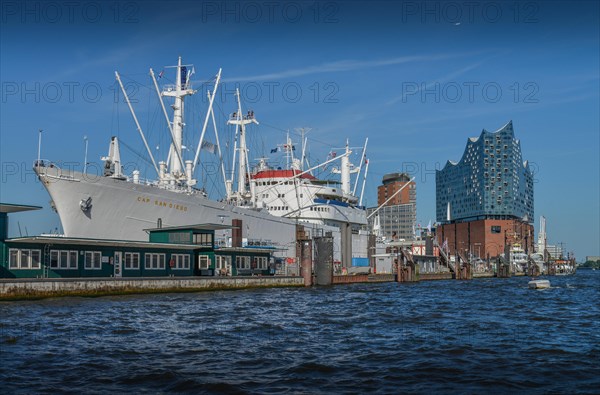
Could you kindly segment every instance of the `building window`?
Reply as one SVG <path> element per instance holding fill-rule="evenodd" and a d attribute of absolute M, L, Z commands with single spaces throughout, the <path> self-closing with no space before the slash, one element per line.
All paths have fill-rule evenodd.
<path fill-rule="evenodd" d="M 23 269 L 30 269 L 31 251 L 29 250 L 21 250 L 20 259 L 20 268 Z"/>
<path fill-rule="evenodd" d="M 501 233 L 501 226 L 491 226 L 491 233 L 493 233 L 497 234 Z"/>
<path fill-rule="evenodd" d="M 17 249 L 9 249 L 9 269 L 40 269 L 40 262 L 41 250 Z"/>
<path fill-rule="evenodd" d="M 239 269 L 250 269 L 250 257 L 246 256 L 236 256 L 236 268 Z"/>
<path fill-rule="evenodd" d="M 216 258 L 216 268 L 222 275 L 226 275 L 231 273 L 228 273 L 228 270 L 231 266 L 231 257 L 229 256 L 225 256 L 217 255 Z"/>
<path fill-rule="evenodd" d="M 60 250 L 50 250 L 50 268 L 59 269 L 64 269 L 69 270 L 78 269 L 78 251 Z M 39 257 L 36 259 L 39 261 Z M 39 267 L 39 262 L 38 263 L 38 269 Z"/>
<path fill-rule="evenodd" d="M 134 270 L 139 269 L 139 253 L 135 253 L 127 252 L 125 254 L 125 264 L 124 268 L 130 270 Z"/>
<path fill-rule="evenodd" d="M 63 250 L 59 252 L 59 267 L 62 269 L 67 269 L 69 264 L 69 251 L 68 251 Z"/>
<path fill-rule="evenodd" d="M 181 270 L 186 270 L 190 268 L 190 258 L 189 254 L 172 254 L 171 256 L 170 267 L 174 269 Z"/>
<path fill-rule="evenodd" d="M 31 269 L 39 269 L 41 266 L 41 250 L 31 250 Z"/>
<path fill-rule="evenodd" d="M 19 258 L 20 254 L 18 249 L 10 249 L 9 252 L 9 268 L 12 269 L 18 269 L 20 265 L 19 264 Z"/>
<path fill-rule="evenodd" d="M 209 233 L 205 234 L 194 234 L 194 244 L 195 244 L 208 247 L 212 247 L 213 245 L 213 234 Z"/>
<path fill-rule="evenodd" d="M 165 268 L 165 254 L 151 253 L 146 253 L 145 256 L 145 269 L 152 270 L 164 270 Z"/>
<path fill-rule="evenodd" d="M 210 267 L 211 261 L 209 256 L 207 255 L 199 255 L 198 258 L 198 265 L 200 269 L 207 269 Z"/>
<path fill-rule="evenodd" d="M 254 257 L 253 268 L 255 268 L 259 270 L 263 270 L 267 269 L 267 258 L 265 257 Z"/>
<path fill-rule="evenodd" d="M 50 268 L 58 268 L 58 251 L 56 250 L 51 250 L 50 253 Z"/>
<path fill-rule="evenodd" d="M 190 241 L 190 234 L 186 232 L 178 232 L 174 233 L 169 233 L 168 235 L 168 239 L 169 243 L 179 243 L 177 244 L 184 243 L 189 243 Z"/>
<path fill-rule="evenodd" d="M 101 253 L 97 251 L 86 251 L 85 254 L 85 261 L 84 265 L 85 269 L 90 270 L 100 270 L 101 268 Z"/>
<path fill-rule="evenodd" d="M 78 269 L 78 251 L 69 251 L 69 266 L 68 264 L 69 269 L 74 269 L 74 270 Z"/>

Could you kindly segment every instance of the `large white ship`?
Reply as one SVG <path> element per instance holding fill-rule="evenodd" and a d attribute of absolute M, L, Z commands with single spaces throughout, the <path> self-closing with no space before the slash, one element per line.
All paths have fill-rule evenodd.
<path fill-rule="evenodd" d="M 359 171 L 349 161 L 350 149 L 346 147 L 345 153 L 326 162 L 340 161 L 340 167 L 335 170 L 341 175 L 341 182 L 335 183 L 319 181 L 300 165 L 298 160 L 292 158 L 290 169 L 271 169 L 264 158 L 251 172 L 246 143 L 246 125 L 253 123 L 258 124 L 253 112 L 242 113 L 239 91 L 237 111 L 231 114 L 227 123 L 236 127 L 236 138 L 233 154 L 237 176 L 225 177 L 224 166 L 221 171 L 225 184 L 225 196 L 219 200 L 212 200 L 201 190 L 196 188 L 197 181 L 194 177 L 208 121 L 212 115 L 215 132 L 217 128 L 212 107 L 220 79 L 221 71 L 216 75 L 212 92 L 208 91 L 209 103 L 203 128 L 193 160 L 186 158 L 183 146 L 185 98 L 196 93 L 190 82 L 190 65 L 182 65 L 180 57 L 175 70 L 175 84 L 160 87 L 151 68 L 150 73 L 168 128 L 171 142 L 167 160 L 156 162 L 119 75 L 115 74 L 157 176 L 155 181 L 142 180 L 138 170 L 125 175 L 122 166 L 118 137 L 111 137 L 108 157 L 104 157 L 104 175 L 98 176 L 62 168 L 50 161 L 38 159 L 33 167 L 51 197 L 53 207 L 59 215 L 65 236 L 100 239 L 147 240 L 145 229 L 160 226 L 177 226 L 203 223 L 230 224 L 234 218 L 243 221 L 242 237 L 250 244 L 270 245 L 278 248 L 278 257 L 296 257 L 296 226 L 301 224 L 314 235 L 331 232 L 334 238 L 334 258 L 349 266 L 351 257 L 367 259 L 366 211 L 350 191 L 350 174 Z M 216 242 L 227 246 L 231 236 L 230 230 L 217 231 Z M 171 98 L 172 117 L 169 116 L 164 98 Z M 217 145 L 210 148 L 221 150 L 217 135 Z"/>

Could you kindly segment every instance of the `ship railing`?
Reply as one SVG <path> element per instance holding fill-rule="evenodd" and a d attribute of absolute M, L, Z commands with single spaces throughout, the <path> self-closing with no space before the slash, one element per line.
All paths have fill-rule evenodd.
<path fill-rule="evenodd" d="M 33 167 L 38 169 L 38 174 L 48 177 L 62 179 L 79 181 L 71 175 L 67 174 L 63 174 L 63 170 L 58 164 L 47 159 L 36 159 L 33 163 Z M 52 174 L 48 174 L 48 169 L 56 169 L 56 175 Z"/>
<path fill-rule="evenodd" d="M 154 186 L 158 185 L 158 181 L 152 179 L 144 178 L 139 178 L 139 180 L 138 184 L 143 185 L 150 186 Z M 134 179 L 133 176 L 127 176 L 127 181 L 130 182 L 134 183 Z"/>
<path fill-rule="evenodd" d="M 48 159 L 44 159 L 40 158 L 33 161 L 33 167 L 48 168 L 55 168 L 60 169 L 60 168 L 57 163 L 52 161 Z"/>
<path fill-rule="evenodd" d="M 166 84 L 164 85 L 163 86 L 163 91 L 166 92 L 171 92 L 176 91 L 177 87 L 177 85 L 175 84 Z"/>
<path fill-rule="evenodd" d="M 179 185 L 175 184 L 175 185 L 168 183 L 158 181 L 160 180 L 144 178 L 139 178 L 138 184 L 148 186 L 153 186 L 162 189 L 177 192 L 196 194 L 203 194 L 203 192 L 195 189 L 191 189 L 186 185 Z M 133 176 L 127 176 L 127 181 L 133 183 Z"/>
<path fill-rule="evenodd" d="M 37 159 L 33 161 L 33 167 L 46 167 L 46 164 L 52 163 L 49 160 L 45 159 Z"/>

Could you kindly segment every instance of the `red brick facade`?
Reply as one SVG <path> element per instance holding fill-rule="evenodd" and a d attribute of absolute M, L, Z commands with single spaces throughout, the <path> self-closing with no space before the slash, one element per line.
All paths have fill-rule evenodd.
<path fill-rule="evenodd" d="M 397 191 L 409 182 L 395 181 L 382 185 L 378 186 L 378 205 L 382 204 Z M 411 200 L 410 191 L 415 188 L 415 182 L 413 181 L 410 185 L 405 188 L 386 204 L 386 206 L 414 203 Z"/>
<path fill-rule="evenodd" d="M 502 220 L 488 219 L 474 221 L 439 225 L 437 228 L 437 236 L 440 246 L 446 240 L 451 254 L 455 254 L 456 250 L 466 255 L 470 250 L 474 256 L 478 256 L 484 259 L 488 257 L 492 258 L 504 253 L 505 244 L 515 245 L 519 245 L 526 251 L 530 253 L 533 252 L 534 235 L 534 226 L 519 220 Z"/>

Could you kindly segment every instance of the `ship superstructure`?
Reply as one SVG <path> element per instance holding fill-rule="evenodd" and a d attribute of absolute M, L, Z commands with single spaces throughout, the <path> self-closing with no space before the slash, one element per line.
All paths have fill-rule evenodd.
<path fill-rule="evenodd" d="M 274 215 L 314 223 L 334 226 L 338 226 L 342 223 L 350 223 L 357 228 L 364 228 L 367 224 L 365 208 L 359 205 L 359 198 L 352 194 L 350 190 L 350 173 L 357 173 L 359 169 L 354 167 L 349 161 L 349 157 L 352 152 L 347 143 L 344 154 L 339 157 L 341 168 L 334 168 L 333 173 L 342 174 L 342 181 L 328 180 L 321 180 L 312 175 L 309 170 L 304 171 L 301 166 L 301 161 L 296 158 L 291 158 L 291 165 L 286 169 L 275 169 L 269 166 L 267 161 L 262 157 L 251 175 L 252 184 L 255 190 L 256 201 L 258 206 L 266 208 Z M 293 147 L 288 138 L 288 142 L 284 147 Z"/>

